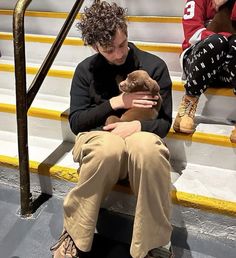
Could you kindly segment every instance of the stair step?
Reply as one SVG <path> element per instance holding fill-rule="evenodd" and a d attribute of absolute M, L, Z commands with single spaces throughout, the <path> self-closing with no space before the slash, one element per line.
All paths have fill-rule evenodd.
<path fill-rule="evenodd" d="M 177 191 L 181 192 L 185 192 L 191 194 L 195 194 L 201 196 L 207 196 L 210 198 L 220 198 L 221 200 L 225 200 L 233 202 L 236 202 L 236 190 L 235 185 L 236 179 L 235 175 L 236 175 L 235 171 L 231 170 L 214 167 L 209 167 L 188 163 L 182 171 L 181 175 L 174 184 Z M 226 178 L 226 174 L 227 176 L 227 181 Z M 208 183 L 211 182 L 211 184 Z M 224 184 L 221 183 L 224 182 Z"/>
<path fill-rule="evenodd" d="M 184 2 L 176 4 L 176 0 L 167 0 L 163 6 L 162 2 L 158 2 L 155 0 L 149 0 L 147 5 L 146 1 L 138 0 L 132 0 L 126 1 L 120 0 L 116 0 L 117 4 L 124 7 L 128 9 L 128 15 L 165 15 L 178 16 L 182 16 L 184 6 Z M 29 5 L 28 10 L 38 11 L 61 12 L 69 12 L 76 1 L 73 0 L 66 0 L 66 6 L 63 2 L 59 2 L 55 0 L 40 0 L 40 2 L 34 1 Z M 7 1 L 2 1 L 0 4 L 0 9 L 14 9 L 16 2 L 15 0 L 9 0 Z M 91 0 L 85 0 L 82 6 L 81 10 L 83 10 L 84 6 L 88 6 L 92 4 Z M 112 0 L 108 0 L 108 2 L 112 2 Z M 171 9 L 169 8 L 171 5 Z"/>
<path fill-rule="evenodd" d="M 236 113 L 233 109 L 235 101 L 235 96 L 231 88 L 211 88 L 206 91 L 206 93 L 201 96 L 198 106 L 197 113 L 199 123 L 208 119 L 212 123 L 216 123 L 216 122 L 228 124 L 232 121 L 236 121 Z M 33 107 L 39 101 L 54 101 L 60 105 L 63 101 L 67 106 L 63 105 L 61 107 L 69 108 L 69 95 L 71 82 L 75 68 L 73 67 L 58 66 L 54 65 L 50 70 L 33 104 Z M 4 89 L 11 90 L 7 92 L 13 95 L 9 95 L 9 101 L 10 99 L 12 104 L 15 99 L 14 93 L 15 91 L 15 84 L 13 72 L 14 68 L 13 61 L 1 59 L 0 61 L 1 85 L 2 93 Z M 184 93 L 183 83 L 179 77 L 171 76 L 173 83 L 173 109 L 175 113 L 178 109 L 179 104 Z M 39 67 L 39 64 L 28 64 L 27 69 L 27 83 L 29 86 L 35 75 Z M 52 104 L 48 103 L 45 108 L 50 109 L 54 102 Z M 5 102 L 2 96 L 3 103 L 7 103 L 8 97 Z M 5 99 L 6 92 L 5 91 L 4 97 Z M 53 98 L 58 95 L 58 98 Z"/>
<path fill-rule="evenodd" d="M 236 181 L 235 176 L 235 171 L 189 164 L 180 172 L 183 174 L 176 178 L 174 169 L 171 176 L 175 178 L 175 180 L 172 180 L 173 185 L 171 195 L 173 203 L 205 210 L 209 210 L 221 214 L 236 216 L 236 212 L 235 185 Z M 47 176 L 76 183 L 78 178 L 77 174 L 78 164 L 73 163 L 71 151 L 73 144 L 65 142 L 59 144 L 55 141 L 54 146 L 54 151 L 51 143 L 49 150 L 46 146 L 47 142 L 41 142 L 42 138 L 37 139 L 32 139 L 33 141 L 41 144 L 46 143 L 43 147 L 34 149 L 34 146 L 30 148 L 30 168 L 31 172 L 36 173 L 42 176 Z M 114 188 L 114 193 L 110 197 L 113 201 L 113 209 L 115 209 L 116 203 L 116 198 L 122 201 L 121 213 L 128 213 L 124 209 L 128 208 L 131 216 L 134 211 L 130 202 L 135 203 L 133 197 L 131 197 L 132 193 L 131 189 L 127 186 L 117 184 Z M 18 168 L 18 162 L 17 155 L 14 156 L 0 155 L 0 165 L 8 167 Z M 13 145 L 9 145 L 1 140 L 0 141 L 1 145 L 3 143 L 7 148 L 12 149 Z M 110 206 L 109 201 L 105 201 L 104 206 Z M 213 182 L 209 188 L 208 181 Z M 222 179 L 225 182 L 222 188 Z"/>
<path fill-rule="evenodd" d="M 231 169 L 235 169 L 236 165 L 236 159 L 229 159 L 226 163 L 225 160 L 228 157 L 233 157 L 235 152 L 236 144 L 230 143 L 229 136 L 233 126 L 227 125 L 201 124 L 193 135 L 178 134 L 171 130 L 166 138 L 166 142 L 169 149 L 170 149 L 172 160 L 181 164 L 188 162 L 201 165 L 214 166 L 221 168 Z M 29 135 L 56 139 L 62 141 L 67 141 L 74 142 L 74 136 L 69 128 L 69 125 L 67 121 L 67 112 L 61 112 L 53 110 L 46 110 L 42 108 L 33 108 L 35 107 L 29 109 L 29 120 L 28 124 L 29 128 Z M 0 109 L 1 119 L 7 122 L 0 125 L 0 130 L 4 132 L 16 132 L 15 119 L 15 105 L 5 104 L 0 104 Z"/>
<path fill-rule="evenodd" d="M 55 65 L 72 67 L 76 67 L 78 63 L 85 59 L 87 57 L 95 53 L 95 52 L 91 47 L 83 45 L 83 41 L 79 38 L 67 37 L 64 42 L 54 62 Z M 177 73 L 181 73 L 181 69 L 179 59 L 179 54 L 181 50 L 180 44 L 156 43 L 132 41 L 136 44 L 138 48 L 147 51 L 156 55 L 165 60 L 170 71 Z M 28 63 L 42 63 L 49 51 L 52 45 L 55 40 L 55 36 L 46 36 L 32 35 L 26 34 L 26 55 Z M 0 33 L 0 47 L 2 54 L 2 58 L 9 60 L 12 60 L 14 55 L 14 51 L 12 43 L 13 39 L 12 33 Z M 40 48 L 40 51 L 35 51 L 36 48 Z"/>
<path fill-rule="evenodd" d="M 146 0 L 145 2 L 141 0 L 132 0 L 126 1 L 120 0 L 116 0 L 116 3 L 121 6 L 128 9 L 128 15 L 157 15 L 168 16 L 166 15 L 175 16 L 182 16 L 183 12 L 184 5 L 184 1 L 176 4 L 176 0 L 165 0 L 165 4 L 162 3 L 155 0 Z M 36 1 L 32 1 L 32 3 L 28 6 L 28 10 L 35 11 L 61 12 L 69 12 L 76 1 L 72 0 L 67 0 L 66 5 L 62 2 L 58 2 L 57 0 L 40 0 L 40 2 Z M 14 9 L 16 2 L 15 0 L 10 0 L 6 1 L 0 1 L 0 9 Z M 85 6 L 89 6 L 93 2 L 90 0 L 85 0 L 81 8 L 82 11 Z M 113 2 L 112 0 L 108 0 L 108 2 Z M 152 7 L 155 6 L 155 8 Z"/>
<path fill-rule="evenodd" d="M 28 127 L 29 135 L 32 136 L 48 139 L 73 142 L 75 137 L 69 128 L 69 124 L 67 120 L 67 116 L 66 112 L 61 112 L 53 110 L 48 110 L 41 108 L 30 108 L 28 115 Z M 5 123 L 1 123 L 0 128 L 0 133 L 9 132 L 16 134 L 16 124 L 15 105 L 5 104 L 0 104 L 0 116 L 3 122 Z M 2 149 L 2 150 L 4 154 L 4 149 Z M 17 138 L 15 136 L 15 141 Z"/>
<path fill-rule="evenodd" d="M 181 43 L 183 38 L 183 33 L 181 21 L 180 17 L 147 16 L 146 16 L 127 16 L 128 26 L 129 41 L 145 41 L 149 42 L 170 43 Z M 25 33 L 38 34 L 57 35 L 61 28 L 65 20 L 69 13 L 44 12 L 26 11 L 25 16 Z M 13 11 L 9 10 L 0 10 L 0 19 L 5 21 L 0 24 L 0 30 L 7 32 L 12 31 L 12 27 L 10 21 L 12 18 Z M 74 37 L 81 37 L 81 34 L 76 27 L 76 23 L 80 20 L 80 15 L 78 15 L 67 36 Z M 172 31 L 172 34 L 167 34 L 166 31 Z M 47 27 L 47 30 L 44 29 Z"/>
<path fill-rule="evenodd" d="M 29 150 L 30 168 L 31 172 L 38 173 L 45 176 L 50 176 L 69 181 L 73 182 L 77 182 L 77 176 L 76 172 L 79 164 L 74 163 L 72 157 L 71 151 L 74 145 L 70 142 L 56 140 L 43 137 L 29 136 Z M 4 146 L 4 152 L 2 149 L 0 152 L 0 166 L 18 168 L 19 164 L 18 156 L 17 139 L 16 134 L 0 131 L 0 142 L 1 146 Z"/>
<path fill-rule="evenodd" d="M 232 156 L 235 146 L 229 140 L 229 136 L 233 126 L 226 121 L 221 125 L 217 125 L 215 121 L 210 120 L 209 117 L 203 121 L 201 121 L 202 117 L 200 117 L 197 128 L 197 132 L 190 136 L 181 134 L 177 134 L 172 131 L 168 134 L 167 141 L 173 157 L 173 160 L 178 160 L 182 162 L 188 161 L 188 162 L 201 164 L 214 165 L 214 161 L 207 156 L 208 152 L 205 150 L 210 147 L 210 153 L 215 153 L 216 157 L 216 166 L 232 169 L 236 167 L 233 159 L 225 165 L 224 162 L 219 155 L 223 151 L 226 158 Z M 70 85 L 68 81 L 64 81 L 66 84 L 55 87 L 54 88 L 51 95 L 49 90 L 51 85 L 47 85 L 48 87 L 44 88 L 45 94 L 41 93 L 37 96 L 29 112 L 30 121 L 29 122 L 29 131 L 35 135 L 39 135 L 42 137 L 50 137 L 62 140 L 74 141 L 74 137 L 69 128 L 67 120 L 67 111 L 69 107 L 69 91 Z M 13 92 L 14 84 L 9 85 L 10 79 L 4 79 L 7 83 L 2 90 L 6 93 L 10 92 L 12 96 L 6 96 L 2 97 L 1 114 L 4 115 L 4 112 L 9 112 L 14 114 L 16 108 L 13 104 L 15 101 L 14 90 Z M 62 77 L 64 80 L 68 80 L 72 78 L 73 73 L 72 69 L 64 70 L 60 67 L 61 70 L 57 69 L 51 69 L 47 78 L 50 78 L 50 83 L 54 85 L 52 78 L 56 77 Z M 10 118 L 10 116 L 6 115 L 3 120 L 8 119 L 10 123 L 4 123 L 3 126 L 5 131 L 11 130 L 15 121 L 14 115 Z M 2 69 L 4 73 L 8 73 L 13 70 L 14 66 L 9 64 L 7 65 L 0 65 L 0 72 Z M 173 88 L 178 90 L 173 92 L 173 96 L 177 92 L 181 92 L 181 81 L 176 81 Z M 216 95 L 216 98 L 226 98 L 223 105 L 228 107 L 227 102 L 230 98 L 234 102 L 234 97 L 227 97 Z M 27 70 L 31 73 L 35 73 L 37 70 L 37 65 L 33 66 L 29 66 Z M 63 88 L 64 94 L 59 93 L 58 87 Z M 230 95 L 226 88 L 224 95 Z M 200 150 L 207 154 L 199 155 Z M 47 118 L 47 120 L 40 119 L 41 126 L 39 123 L 39 118 Z M 210 92 L 217 94 L 217 90 Z M 179 148 L 183 149 L 183 152 L 179 152 Z M 214 107 L 212 107 L 212 113 L 214 113 Z M 60 105 L 60 109 L 55 108 Z M 234 106 L 232 102 L 230 106 Z M 40 129 L 44 127 L 44 131 Z M 51 99 L 54 102 L 50 103 Z M 65 87 L 68 89 L 65 91 Z"/>
<path fill-rule="evenodd" d="M 207 131 L 199 131 L 198 126 L 195 133 L 191 135 L 176 133 L 171 129 L 166 138 L 166 143 L 170 151 L 172 161 L 179 166 L 183 166 L 188 163 L 216 167 L 223 169 L 228 169 L 235 170 L 236 166 L 235 152 L 236 144 L 231 142 L 229 138 L 231 131 L 234 127 L 222 125 L 221 131 L 216 129 L 219 128 L 219 125 L 205 124 L 204 127 Z M 216 133 L 212 133 L 212 131 L 217 131 Z"/>
<path fill-rule="evenodd" d="M 225 214 L 236 215 L 235 184 L 235 170 L 236 164 L 233 158 L 235 154 L 236 145 L 229 142 L 229 135 L 233 127 L 231 122 L 236 120 L 235 112 L 231 110 L 235 100 L 231 89 L 209 89 L 201 98 L 197 114 L 197 131 L 192 135 L 177 134 L 172 129 L 166 137 L 166 141 L 171 153 L 173 190 L 172 195 L 173 203 L 210 210 Z M 40 91 L 29 110 L 28 122 L 29 128 L 29 144 L 30 166 L 32 172 L 65 180 L 75 183 L 77 179 L 77 172 L 78 164 L 73 163 L 71 151 L 73 147 L 74 136 L 69 129 L 68 121 L 69 95 L 70 85 L 74 70 L 78 62 L 95 52 L 88 47 L 84 47 L 74 23 Z M 168 1 L 168 6 L 153 0 L 141 3 L 143 10 L 135 0 L 129 0 L 128 4 L 121 1 L 132 11 L 127 18 L 129 25 L 129 39 L 134 42 L 140 48 L 155 54 L 165 60 L 171 73 L 173 82 L 174 110 L 177 111 L 178 105 L 184 92 L 183 83 L 180 79 L 181 69 L 179 63 L 179 57 L 183 35 L 181 17 L 184 3 L 177 6 L 173 0 Z M 0 144 L 5 147 L 0 152 L 0 164 L 5 166 L 18 167 L 17 137 L 16 130 L 14 76 L 13 49 L 12 26 L 12 11 L 15 1 L 9 0 L 8 3 L 0 3 L 0 17 L 2 21 L 0 25 L 0 47 L 3 56 L 0 61 L 0 72 L 2 76 L 0 94 L 0 119 L 5 122 L 0 124 Z M 36 3 L 29 5 L 29 9 L 26 13 L 25 23 L 26 36 L 27 64 L 27 86 L 32 81 L 41 63 L 54 41 L 64 21 L 68 14 L 66 9 L 61 10 L 58 3 L 54 0 L 49 0 L 43 5 L 41 0 L 40 4 Z M 128 187 L 116 185 L 115 191 L 122 193 L 132 193 Z M 69 10 L 75 1 L 68 0 Z M 148 5 L 152 3 L 157 7 L 156 11 Z M 171 16 L 170 15 L 169 6 L 173 6 Z M 166 31 L 172 31 L 170 35 L 166 35 Z M 49 35 L 45 36 L 45 27 Z M 224 179 L 224 187 L 220 187 Z M 84 4 L 91 4 L 90 0 Z M 40 48 L 40 52 L 34 50 Z M 33 35 L 38 33 L 43 35 Z M 77 58 L 74 53 L 78 53 Z"/>
<path fill-rule="evenodd" d="M 52 96 L 54 95 L 42 94 L 38 93 L 35 99 L 32 104 L 32 107 L 42 107 L 45 109 L 52 110 L 54 109 L 61 114 L 63 112 L 68 109 L 69 105 L 69 99 L 68 97 Z M 0 103 L 3 104 L 7 101 L 8 104 L 14 104 L 14 106 L 16 102 L 15 95 L 15 91 L 14 91 L 10 89 L 6 89 L 0 88 Z"/>

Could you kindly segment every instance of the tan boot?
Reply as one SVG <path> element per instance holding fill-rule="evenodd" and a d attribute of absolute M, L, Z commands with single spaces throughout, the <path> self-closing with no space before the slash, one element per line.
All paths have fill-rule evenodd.
<path fill-rule="evenodd" d="M 232 143 L 236 143 L 236 124 L 234 130 L 233 129 L 230 136 L 230 140 Z"/>
<path fill-rule="evenodd" d="M 195 131 L 195 127 L 194 120 L 196 110 L 199 98 L 200 97 L 192 97 L 185 95 L 182 100 L 179 107 L 177 116 L 176 116 L 173 127 L 176 132 L 180 132 L 184 133 L 189 134 L 193 133 Z"/>

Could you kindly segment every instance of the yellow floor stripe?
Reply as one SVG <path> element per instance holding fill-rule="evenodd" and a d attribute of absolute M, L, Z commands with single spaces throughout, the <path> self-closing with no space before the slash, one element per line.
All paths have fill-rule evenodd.
<path fill-rule="evenodd" d="M 172 191 L 172 202 L 178 204 L 189 207 L 192 207 L 206 210 L 228 215 L 236 216 L 236 202 L 232 202 L 203 196 L 199 195 L 182 192 L 174 191 Z"/>
<path fill-rule="evenodd" d="M 230 88 L 208 88 L 205 93 L 206 94 L 222 96 L 231 97 L 235 97 L 234 93 L 233 92 L 232 88 L 228 87 Z M 173 81 L 172 90 L 178 91 L 182 91 L 186 90 L 184 88 L 184 82 L 180 81 Z"/>
<path fill-rule="evenodd" d="M 231 88 L 209 88 L 208 90 L 207 88 L 206 94 L 216 95 L 220 96 L 224 96 L 235 97 Z M 73 76 L 73 71 L 51 69 L 48 74 L 48 76 L 56 77 L 65 78 L 71 79 Z M 184 83 L 180 81 L 173 81 L 172 89 L 176 91 L 184 91 Z M 14 72 L 14 66 L 10 64 L 0 64 L 0 71 L 9 72 Z M 27 73 L 32 74 L 36 74 L 38 70 L 38 68 L 34 67 L 27 67 Z"/>
<path fill-rule="evenodd" d="M 36 17 L 53 18 L 66 19 L 68 15 L 68 13 L 64 12 L 47 12 L 31 11 L 26 11 L 25 14 L 26 17 Z M 13 14 L 13 10 L 3 9 L 0 10 L 0 15 L 8 15 L 12 16 Z M 80 13 L 77 17 L 77 19 L 80 19 Z"/>
<path fill-rule="evenodd" d="M 129 22 L 144 22 L 163 23 L 180 23 L 182 22 L 182 18 L 180 17 L 174 17 L 158 16 L 127 16 L 128 23 Z"/>
<path fill-rule="evenodd" d="M 60 120 L 67 120 L 67 115 L 59 111 L 50 110 L 38 108 L 33 108 L 33 107 L 29 109 L 28 115 L 35 117 L 45 118 L 47 119 Z"/>
<path fill-rule="evenodd" d="M 27 42 L 31 42 L 44 43 L 53 44 L 56 38 L 55 36 L 45 36 L 26 34 L 25 37 L 25 41 Z M 69 37 L 64 40 L 63 45 L 70 45 L 83 46 L 84 44 L 84 42 L 79 38 L 72 38 Z M 13 40 L 13 34 L 11 33 L 0 32 L 0 40 Z"/>
<path fill-rule="evenodd" d="M 76 183 L 78 179 L 77 170 L 75 169 L 60 166 L 44 163 L 42 163 L 34 161 L 29 161 L 29 165 L 31 173 L 37 173 L 41 175 L 47 176 L 51 176 L 57 178 Z M 12 168 L 14 168 L 18 169 L 19 165 L 19 163 L 18 158 L 1 155 L 0 156 L 0 165 Z"/>
<path fill-rule="evenodd" d="M 231 142 L 228 136 L 198 132 L 193 133 L 195 134 L 188 135 L 174 132 L 174 131 L 175 130 L 171 129 L 166 137 L 174 139 L 187 141 L 201 143 L 215 145 L 225 147 L 236 148 L 236 144 Z M 30 116 L 43 118 L 55 120 L 64 121 L 68 120 L 68 114 L 64 112 L 57 111 L 38 108 L 33 108 L 33 107 L 29 109 L 28 115 Z M 15 113 L 16 111 L 15 105 L 11 104 L 0 103 L 0 112 L 2 112 Z"/>
<path fill-rule="evenodd" d="M 64 120 L 68 120 L 68 115 L 65 113 L 60 111 L 50 110 L 46 109 L 38 108 L 31 107 L 28 112 L 28 115 L 34 117 L 44 118 L 54 120 L 60 120 L 60 121 Z M 16 113 L 16 109 L 15 105 L 11 104 L 0 103 L 0 112 L 14 113 L 14 114 Z"/>
<path fill-rule="evenodd" d="M 142 50 L 147 51 L 159 52 L 176 53 L 180 54 L 182 50 L 181 45 L 179 44 L 157 44 L 159 43 L 155 44 L 139 43 L 135 43 L 136 46 Z"/>
<path fill-rule="evenodd" d="M 15 114 L 16 112 L 16 106 L 12 104 L 0 103 L 0 112 L 13 113 Z"/>
<path fill-rule="evenodd" d="M 73 71 L 51 69 L 48 73 L 48 76 L 54 77 L 65 78 L 71 79 L 73 76 Z M 14 65 L 8 64 L 0 64 L 0 71 L 9 72 L 14 72 Z M 27 67 L 26 70 L 27 73 L 30 74 L 36 74 L 38 72 L 39 68 L 35 67 Z"/>
<path fill-rule="evenodd" d="M 226 147 L 236 148 L 236 144 L 231 142 L 228 136 L 219 135 L 206 133 L 198 132 L 188 135 L 187 134 L 177 133 L 171 128 L 171 129 L 168 134 L 168 138 L 176 139 L 178 140 L 182 140 L 200 143 L 208 144 Z"/>
<path fill-rule="evenodd" d="M 179 44 L 171 44 L 145 43 L 135 42 L 138 48 L 139 48 L 146 51 L 161 52 L 180 53 L 181 51 L 181 45 Z M 26 42 L 34 42 L 51 44 L 55 41 L 56 37 L 52 36 L 46 36 L 32 35 L 26 34 L 25 38 Z M 74 37 L 69 37 L 64 40 L 63 45 L 84 46 L 84 43 L 82 39 Z M 0 40 L 13 40 L 13 36 L 12 33 L 6 33 L 0 32 Z"/>
<path fill-rule="evenodd" d="M 13 14 L 13 10 L 4 9 L 0 9 L 0 15 L 8 15 L 12 16 Z"/>
<path fill-rule="evenodd" d="M 171 193 L 172 201 L 173 203 L 181 205 L 188 207 L 192 207 L 205 210 L 212 211 L 218 213 L 227 215 L 236 216 L 236 202 L 234 202 L 212 198 L 207 197 L 199 195 L 182 192 L 180 192 L 173 190 Z M 31 172 L 41 174 L 39 175 L 49 176 L 71 182 L 76 183 L 78 179 L 77 169 L 70 168 L 49 164 L 41 163 L 34 161 L 30 161 L 29 164 Z M 4 166 L 18 169 L 18 159 L 8 156 L 0 155 L 0 165 Z M 126 186 L 117 184 L 113 190 L 120 192 L 131 194 L 133 193 L 129 186 Z"/>

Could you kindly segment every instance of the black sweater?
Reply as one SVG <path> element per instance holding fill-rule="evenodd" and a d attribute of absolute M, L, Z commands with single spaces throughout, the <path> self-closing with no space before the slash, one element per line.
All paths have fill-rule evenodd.
<path fill-rule="evenodd" d="M 109 99 L 120 94 L 118 86 L 115 79 L 118 74 L 124 78 L 131 72 L 138 69 L 146 70 L 151 77 L 157 81 L 160 87 L 160 93 L 163 99 L 162 107 L 156 120 L 141 121 L 142 131 L 152 132 L 158 135 L 162 138 L 166 136 L 170 128 L 172 120 L 172 96 L 171 87 L 172 85 L 169 73 L 166 65 L 164 61 L 158 57 L 147 52 L 139 50 L 134 44 L 129 43 L 130 50 L 125 64 L 120 66 L 110 65 L 102 55 L 98 53 L 87 58 L 78 65 L 75 71 L 71 87 L 71 92 L 69 121 L 72 132 L 76 135 L 80 132 L 94 130 L 101 130 L 107 117 L 111 115 L 116 115 L 120 116 L 126 110 L 122 109 L 114 111 L 110 104 Z"/>

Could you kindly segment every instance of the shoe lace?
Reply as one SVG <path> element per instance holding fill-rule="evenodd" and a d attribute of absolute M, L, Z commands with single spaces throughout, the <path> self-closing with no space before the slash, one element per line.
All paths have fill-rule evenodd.
<path fill-rule="evenodd" d="M 196 112 L 198 101 L 198 99 L 197 99 L 193 101 L 189 100 L 185 98 L 186 99 L 183 99 L 180 105 L 179 110 L 179 116 L 181 116 L 181 117 L 185 115 L 185 114 L 192 118 L 194 118 Z"/>
<path fill-rule="evenodd" d="M 53 253 L 55 251 L 63 244 L 64 252 L 65 255 L 70 254 L 72 258 L 76 258 L 78 253 L 78 250 L 73 240 L 67 232 L 68 231 L 64 230 L 59 239 L 50 249 Z"/>

